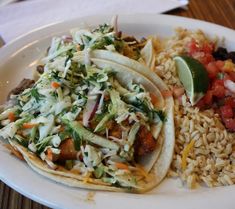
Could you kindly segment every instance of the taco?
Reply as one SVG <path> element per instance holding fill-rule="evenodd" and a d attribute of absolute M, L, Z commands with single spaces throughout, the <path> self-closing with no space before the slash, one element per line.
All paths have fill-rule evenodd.
<path fill-rule="evenodd" d="M 148 191 L 160 183 L 165 176 L 172 160 L 174 144 L 173 101 L 171 97 L 164 98 L 161 92 L 168 89 L 163 81 L 155 75 L 150 80 L 151 74 L 147 67 L 131 59 L 116 62 L 103 58 L 92 59 L 93 52 L 83 48 L 70 38 L 54 38 L 47 55 L 44 59 L 44 69 L 38 80 L 33 85 L 17 95 L 11 96 L 9 101 L 4 107 L 0 114 L 0 136 L 8 140 L 12 147 L 21 153 L 28 165 L 38 173 L 53 180 L 70 186 L 97 190 L 143 192 Z M 77 57 L 77 51 L 83 51 L 83 55 Z M 96 40 L 102 41 L 108 38 L 103 39 L 96 36 Z M 146 68 L 145 73 L 139 73 Z M 83 32 L 88 36 L 87 31 Z"/>

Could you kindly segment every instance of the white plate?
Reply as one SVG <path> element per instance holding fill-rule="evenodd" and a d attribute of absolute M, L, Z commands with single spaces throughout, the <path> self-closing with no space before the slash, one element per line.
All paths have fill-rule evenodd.
<path fill-rule="evenodd" d="M 39 175 L 33 171 L 24 163 L 9 154 L 4 147 L 0 145 L 0 179 L 19 192 L 36 201 L 53 208 L 64 208 L 68 209 L 83 208 L 93 208 L 102 209 L 107 208 L 112 209 L 119 208 L 149 208 L 162 208 L 166 209 L 175 208 L 190 208 L 197 209 L 201 208 L 214 209 L 218 209 L 222 208 L 231 209 L 235 208 L 235 200 L 233 196 L 235 193 L 235 186 L 221 187 L 212 189 L 203 187 L 196 190 L 189 190 L 182 187 L 179 180 L 167 179 L 158 187 L 149 193 L 138 195 L 134 194 L 103 192 L 94 192 L 93 201 L 87 201 L 91 191 L 80 189 L 76 189 L 55 183 Z M 37 65 L 37 61 L 42 57 L 50 43 L 51 36 L 67 33 L 72 28 L 80 26 L 84 21 L 88 26 L 93 26 L 110 21 L 111 16 L 97 16 L 73 20 L 66 22 L 57 23 L 40 28 L 25 35 L 12 42 L 0 49 L 0 103 L 4 101 L 8 92 L 23 78 L 32 76 L 31 70 Z M 134 15 L 130 16 L 121 16 L 119 19 L 119 24 L 122 31 L 139 37 L 156 34 L 162 36 L 168 36 L 172 34 L 175 27 L 181 26 L 191 29 L 201 29 L 211 35 L 217 35 L 226 39 L 225 46 L 229 49 L 235 49 L 235 32 L 224 27 L 200 21 L 167 15 Z"/>

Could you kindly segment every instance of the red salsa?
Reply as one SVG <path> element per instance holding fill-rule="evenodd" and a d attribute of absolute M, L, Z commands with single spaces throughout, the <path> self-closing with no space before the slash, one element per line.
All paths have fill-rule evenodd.
<path fill-rule="evenodd" d="M 235 132 L 235 64 L 233 63 L 234 59 L 230 56 L 234 54 L 232 52 L 228 53 L 226 49 L 219 47 L 216 52 L 213 43 L 206 42 L 202 44 L 198 44 L 193 38 L 187 46 L 188 55 L 200 61 L 204 65 L 208 72 L 208 75 L 210 80 L 210 84 L 206 94 L 196 105 L 198 107 L 201 109 L 213 108 L 220 116 L 222 121 L 227 129 L 232 132 Z"/>

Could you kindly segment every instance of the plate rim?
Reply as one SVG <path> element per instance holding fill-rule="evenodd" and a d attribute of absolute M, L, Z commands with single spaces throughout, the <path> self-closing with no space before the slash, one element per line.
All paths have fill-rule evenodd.
<path fill-rule="evenodd" d="M 95 18 L 100 19 L 111 19 L 112 15 L 93 15 L 91 16 L 75 18 L 63 21 L 60 21 L 38 27 L 26 33 L 25 33 L 13 40 L 8 43 L 0 49 L 0 59 L 6 57 L 10 53 L 12 53 L 13 48 L 18 45 L 19 46 L 21 42 L 25 43 L 26 40 L 27 42 L 28 37 L 32 36 L 34 37 L 38 32 L 42 31 L 46 31 L 51 28 L 51 29 L 55 27 L 60 27 L 68 23 L 75 22 L 83 21 L 87 19 L 91 19 Z M 202 24 L 204 28 L 206 26 L 210 26 L 213 28 L 217 28 L 218 30 L 222 30 L 224 35 L 226 34 L 226 37 L 230 37 L 232 41 L 232 36 L 233 34 L 234 36 L 235 32 L 234 30 L 217 24 L 195 19 L 184 17 L 172 15 L 164 14 L 140 14 L 142 15 L 138 15 L 138 18 L 143 18 L 145 23 L 147 19 L 155 18 L 159 18 L 159 17 L 167 19 L 167 23 L 170 19 L 173 19 L 177 21 L 182 23 L 185 22 L 190 22 L 193 24 L 191 25 L 198 24 Z M 31 196 L 29 192 L 25 191 L 22 189 L 13 184 L 2 176 L 0 171 L 0 179 L 9 186 L 14 189 L 18 192 L 26 197 L 49 207 L 56 208 L 54 207 L 58 208 L 58 205 L 55 205 L 50 202 L 43 200 L 39 197 L 31 194 Z M 122 22 L 124 18 L 126 23 L 127 18 L 130 17 L 132 18 L 137 16 L 136 15 L 120 15 Z"/>
<path fill-rule="evenodd" d="M 197 19 L 192 18 L 188 17 L 174 15 L 164 14 L 148 14 L 142 13 L 144 14 L 134 14 L 130 15 L 124 14 L 118 15 L 118 17 L 125 18 L 129 17 L 131 18 L 135 17 L 140 18 L 164 18 L 169 19 L 166 21 L 172 20 L 176 20 L 176 22 L 178 22 L 183 23 L 183 22 L 187 23 L 192 22 L 194 26 L 194 24 L 202 24 L 202 27 L 208 26 L 219 29 L 223 31 L 224 35 L 226 31 L 226 36 L 230 37 L 230 36 L 235 34 L 235 30 L 215 23 Z M 36 34 L 37 32 L 47 30 L 54 27 L 64 25 L 68 23 L 79 21 L 84 21 L 87 19 L 91 19 L 95 18 L 102 19 L 100 18 L 108 19 L 112 20 L 110 19 L 114 16 L 112 15 L 90 15 L 88 16 L 73 18 L 65 20 L 57 21 L 37 27 L 29 31 L 24 33 L 18 37 L 15 38 L 7 43 L 2 47 L 0 49 L 0 57 L 2 52 L 15 45 L 20 41 L 21 41 L 31 36 Z"/>

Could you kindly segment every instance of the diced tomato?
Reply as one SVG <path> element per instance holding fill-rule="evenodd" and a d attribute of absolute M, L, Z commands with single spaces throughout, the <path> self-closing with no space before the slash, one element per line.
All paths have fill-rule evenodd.
<path fill-rule="evenodd" d="M 233 108 L 235 108 L 235 98 L 230 97 L 226 97 L 224 101 L 224 104 L 229 106 Z"/>
<path fill-rule="evenodd" d="M 203 98 L 200 100 L 199 101 L 196 105 L 196 107 L 200 108 L 201 109 L 205 108 L 207 106 L 212 104 L 213 100 L 213 92 L 210 90 L 208 90 Z"/>
<path fill-rule="evenodd" d="M 211 54 L 213 52 L 214 48 L 214 44 L 212 43 L 204 43 L 201 48 L 201 49 L 203 52 Z"/>
<path fill-rule="evenodd" d="M 205 53 L 205 55 L 199 59 L 200 62 L 205 65 L 213 61 L 214 59 L 212 55 L 208 53 Z"/>
<path fill-rule="evenodd" d="M 213 81 L 212 88 L 215 86 L 219 85 L 224 86 L 224 81 L 220 79 L 217 79 Z"/>
<path fill-rule="evenodd" d="M 230 78 L 230 80 L 234 81 L 235 83 L 235 72 L 233 71 L 231 72 L 228 73 L 228 74 Z"/>
<path fill-rule="evenodd" d="M 215 63 L 216 62 L 210 62 L 206 67 L 209 77 L 209 78 L 213 79 L 216 78 L 217 74 L 218 74 L 219 70 Z"/>
<path fill-rule="evenodd" d="M 198 47 L 196 42 L 195 39 L 192 39 L 188 44 L 189 54 L 191 55 L 197 51 L 198 51 Z"/>
<path fill-rule="evenodd" d="M 190 39 L 192 40 L 188 43 L 189 53 L 192 54 L 192 53 L 200 51 L 205 53 L 210 54 L 213 52 L 214 48 L 214 44 L 212 43 L 206 43 L 208 42 L 203 43 L 200 47 L 199 45 L 196 41 L 195 39 Z"/>
<path fill-rule="evenodd" d="M 205 104 L 210 105 L 212 104 L 213 95 L 211 90 L 208 90 L 204 97 L 203 98 Z"/>
<path fill-rule="evenodd" d="M 224 119 L 225 127 L 231 131 L 235 131 L 235 119 L 233 118 L 227 118 L 229 119 Z"/>
<path fill-rule="evenodd" d="M 215 63 L 216 67 L 217 66 L 221 71 L 224 65 L 224 61 L 220 60 L 217 60 Z"/>
<path fill-rule="evenodd" d="M 194 39 L 191 40 L 186 47 L 189 55 L 200 62 L 206 67 L 210 80 L 210 84 L 208 90 L 204 96 L 196 105 L 198 108 L 202 109 L 209 108 L 213 108 L 216 113 L 220 114 L 221 119 L 226 127 L 229 131 L 235 132 L 235 95 L 231 89 L 227 85 L 229 79 L 231 82 L 235 82 L 235 67 L 234 63 L 230 60 L 224 60 L 226 61 L 219 60 L 215 60 L 212 54 L 214 51 L 214 44 L 206 42 L 204 43 L 198 42 Z M 181 103 L 181 97 L 178 97 L 178 99 Z"/>
<path fill-rule="evenodd" d="M 199 100 L 195 106 L 199 108 L 200 109 L 202 109 L 206 106 L 203 98 L 200 100 Z"/>
<path fill-rule="evenodd" d="M 222 118 L 232 118 L 233 116 L 233 111 L 232 107 L 228 105 L 223 105 L 225 106 L 221 106 L 220 109 L 221 114 Z"/>
<path fill-rule="evenodd" d="M 214 81 L 212 85 L 212 91 L 213 95 L 219 98 L 223 98 L 225 95 L 225 91 L 224 82 L 225 81 L 221 80 L 218 79 Z"/>
<path fill-rule="evenodd" d="M 225 95 L 225 90 L 224 86 L 218 85 L 214 87 L 213 91 L 213 95 L 219 98 L 223 98 Z"/>

